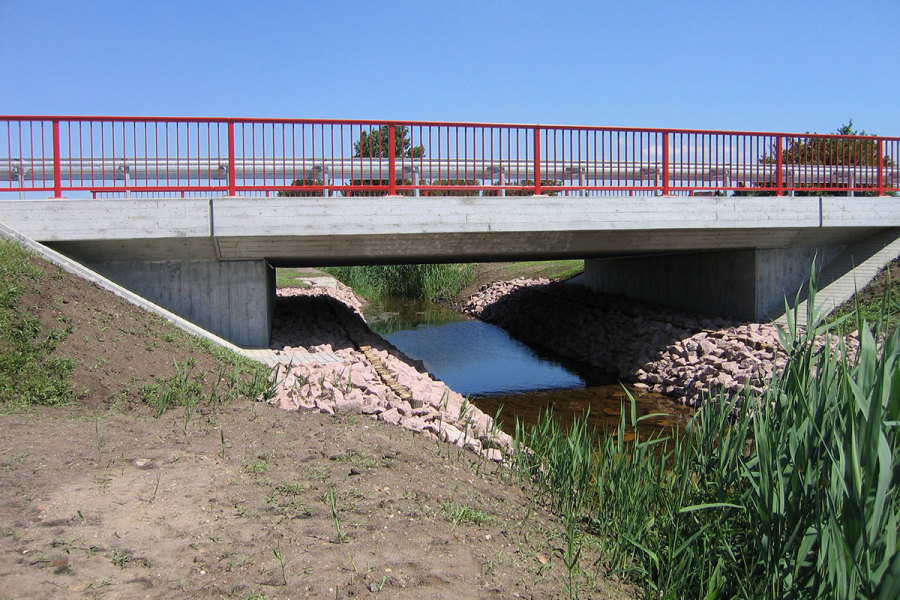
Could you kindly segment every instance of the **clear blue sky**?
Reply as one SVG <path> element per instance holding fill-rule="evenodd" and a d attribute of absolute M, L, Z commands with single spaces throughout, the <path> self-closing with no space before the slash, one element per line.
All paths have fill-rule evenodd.
<path fill-rule="evenodd" d="M 0 0 L 0 114 L 39 114 L 401 119 L 830 132 L 852 118 L 856 127 L 885 135 L 900 135 L 900 78 L 897 63 L 900 28 L 900 0 L 744 0 L 500 1 L 258 1 Z"/>

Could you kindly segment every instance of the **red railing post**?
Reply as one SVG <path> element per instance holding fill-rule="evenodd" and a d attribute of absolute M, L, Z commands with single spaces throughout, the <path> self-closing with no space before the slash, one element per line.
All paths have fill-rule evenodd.
<path fill-rule="evenodd" d="M 663 132 L 662 165 L 662 192 L 664 196 L 668 196 L 670 194 L 669 179 L 669 136 L 668 132 Z"/>
<path fill-rule="evenodd" d="M 783 144 L 781 135 L 776 135 L 776 142 L 776 196 L 784 196 L 783 181 L 783 155 L 782 148 Z"/>
<path fill-rule="evenodd" d="M 393 123 L 388 126 L 388 134 L 389 138 L 388 142 L 389 162 L 389 186 L 388 195 L 393 196 L 397 196 L 396 169 L 396 127 Z"/>
<path fill-rule="evenodd" d="M 884 167 L 883 144 L 883 140 L 878 138 L 877 143 L 877 196 L 884 196 Z"/>
<path fill-rule="evenodd" d="M 228 147 L 228 196 L 237 196 L 236 183 L 236 170 L 235 147 L 235 141 L 234 122 L 230 120 L 227 125 Z"/>
<path fill-rule="evenodd" d="M 534 180 L 535 188 L 534 195 L 542 195 L 541 155 L 540 134 L 540 127 L 536 125 L 534 128 Z"/>
<path fill-rule="evenodd" d="M 59 120 L 55 118 L 52 122 L 53 154 L 54 186 L 54 198 L 62 198 L 61 171 L 60 140 L 60 135 Z"/>

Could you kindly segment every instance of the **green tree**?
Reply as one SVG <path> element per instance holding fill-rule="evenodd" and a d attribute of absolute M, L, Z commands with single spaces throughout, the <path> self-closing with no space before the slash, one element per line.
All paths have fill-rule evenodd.
<path fill-rule="evenodd" d="M 389 146 L 390 126 L 383 125 L 374 130 L 361 131 L 359 139 L 354 145 L 354 157 L 377 158 L 385 158 L 389 156 Z M 395 126 L 395 157 L 418 158 L 424 157 L 425 150 L 423 145 L 412 146 L 409 129 L 405 126 Z"/>
<path fill-rule="evenodd" d="M 877 140 L 868 132 L 854 130 L 852 120 L 835 131 L 833 135 L 854 137 L 788 137 L 782 151 L 782 165 L 818 165 L 878 167 L 878 155 Z M 739 190 L 734 193 L 738 196 L 770 196 L 776 193 L 764 189 L 777 187 L 775 182 L 757 182 L 756 187 L 763 189 L 759 191 L 751 190 Z M 777 148 L 774 143 L 769 152 L 760 158 L 760 163 L 771 165 L 777 163 Z M 819 191 L 808 191 L 796 190 L 794 194 L 799 196 L 820 195 Z M 882 165 L 887 167 L 895 164 L 889 156 L 883 156 Z M 878 191 L 864 192 L 857 191 L 857 195 L 874 196 Z M 873 184 L 857 184 L 853 188 L 873 188 Z M 850 188 L 850 183 L 840 185 L 830 184 L 830 187 L 839 187 Z M 816 184 L 795 184 L 795 187 L 811 187 Z M 738 182 L 738 188 L 751 187 L 744 182 Z"/>
<path fill-rule="evenodd" d="M 843 125 L 833 134 L 843 136 L 859 136 L 851 138 L 823 137 L 799 138 L 790 138 L 782 152 L 782 164 L 804 164 L 878 167 L 877 141 L 872 134 L 854 130 L 852 120 L 847 124 Z M 776 162 L 776 152 L 773 147 L 772 154 L 763 158 L 763 162 L 772 164 Z M 893 161 L 888 157 L 884 157 L 883 162 L 884 166 L 893 166 Z"/>
<path fill-rule="evenodd" d="M 374 130 L 361 130 L 359 139 L 354 143 L 354 158 L 387 158 L 390 154 L 389 146 L 390 130 L 389 125 L 383 125 Z M 395 157 L 410 158 L 424 158 L 425 150 L 423 145 L 413 146 L 410 137 L 409 127 L 404 126 L 395 126 L 394 130 L 395 142 Z M 351 185 L 370 185 L 389 186 L 390 179 L 359 180 L 351 180 Z M 371 191 L 357 190 L 349 190 L 347 196 L 385 196 L 387 192 L 380 190 Z M 413 181 L 409 180 L 396 179 L 396 183 L 400 185 L 411 185 Z M 399 191 L 400 195 L 410 196 L 414 193 L 410 191 Z"/>

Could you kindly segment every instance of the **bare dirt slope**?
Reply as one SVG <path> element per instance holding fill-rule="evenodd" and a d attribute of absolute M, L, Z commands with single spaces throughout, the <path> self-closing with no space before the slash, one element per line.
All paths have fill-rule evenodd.
<path fill-rule="evenodd" d="M 155 318 L 92 285 L 46 266 L 46 276 L 24 302 L 46 324 L 67 322 L 71 331 L 55 352 L 74 361 L 75 400 L 66 407 L 44 407 L 0 416 L 0 598 L 515 598 L 565 598 L 561 527 L 521 486 L 506 480 L 502 468 L 457 448 L 432 441 L 362 415 L 329 416 L 310 412 L 289 413 L 243 397 L 231 399 L 221 386 L 223 373 L 233 372 L 235 365 Z M 193 411 L 173 406 L 157 419 L 139 397 L 149 383 L 163 384 L 176 373 L 176 364 L 201 385 L 202 399 Z M 582 559 L 581 598 L 627 597 L 628 589 L 603 579 L 602 567 L 593 567 L 597 549 L 587 548 Z"/>

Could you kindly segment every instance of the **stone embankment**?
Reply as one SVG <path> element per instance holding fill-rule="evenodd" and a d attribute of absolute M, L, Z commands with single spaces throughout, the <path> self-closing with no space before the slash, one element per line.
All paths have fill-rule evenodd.
<path fill-rule="evenodd" d="M 774 324 L 730 323 L 657 306 L 640 305 L 624 298 L 596 294 L 581 285 L 534 280 L 518 279 L 486 286 L 469 300 L 464 312 L 501 327 L 528 344 L 544 348 L 553 353 L 584 362 L 634 384 L 637 388 L 667 395 L 688 406 L 698 406 L 709 391 L 734 397 L 747 387 L 758 392 L 788 360 L 781 348 L 777 329 Z"/>
<path fill-rule="evenodd" d="M 362 305 L 349 288 L 339 284 L 335 287 L 314 286 L 279 290 L 280 296 L 273 325 L 273 346 L 279 354 L 292 355 L 321 352 L 334 352 L 343 362 L 278 365 L 277 394 L 271 403 L 285 410 L 310 409 L 330 414 L 343 413 L 359 414 L 400 426 L 408 430 L 467 449 L 500 463 L 513 445 L 510 436 L 500 431 L 491 418 L 441 382 L 433 379 L 420 364 L 405 356 L 382 338 L 369 330 L 361 315 Z"/>

